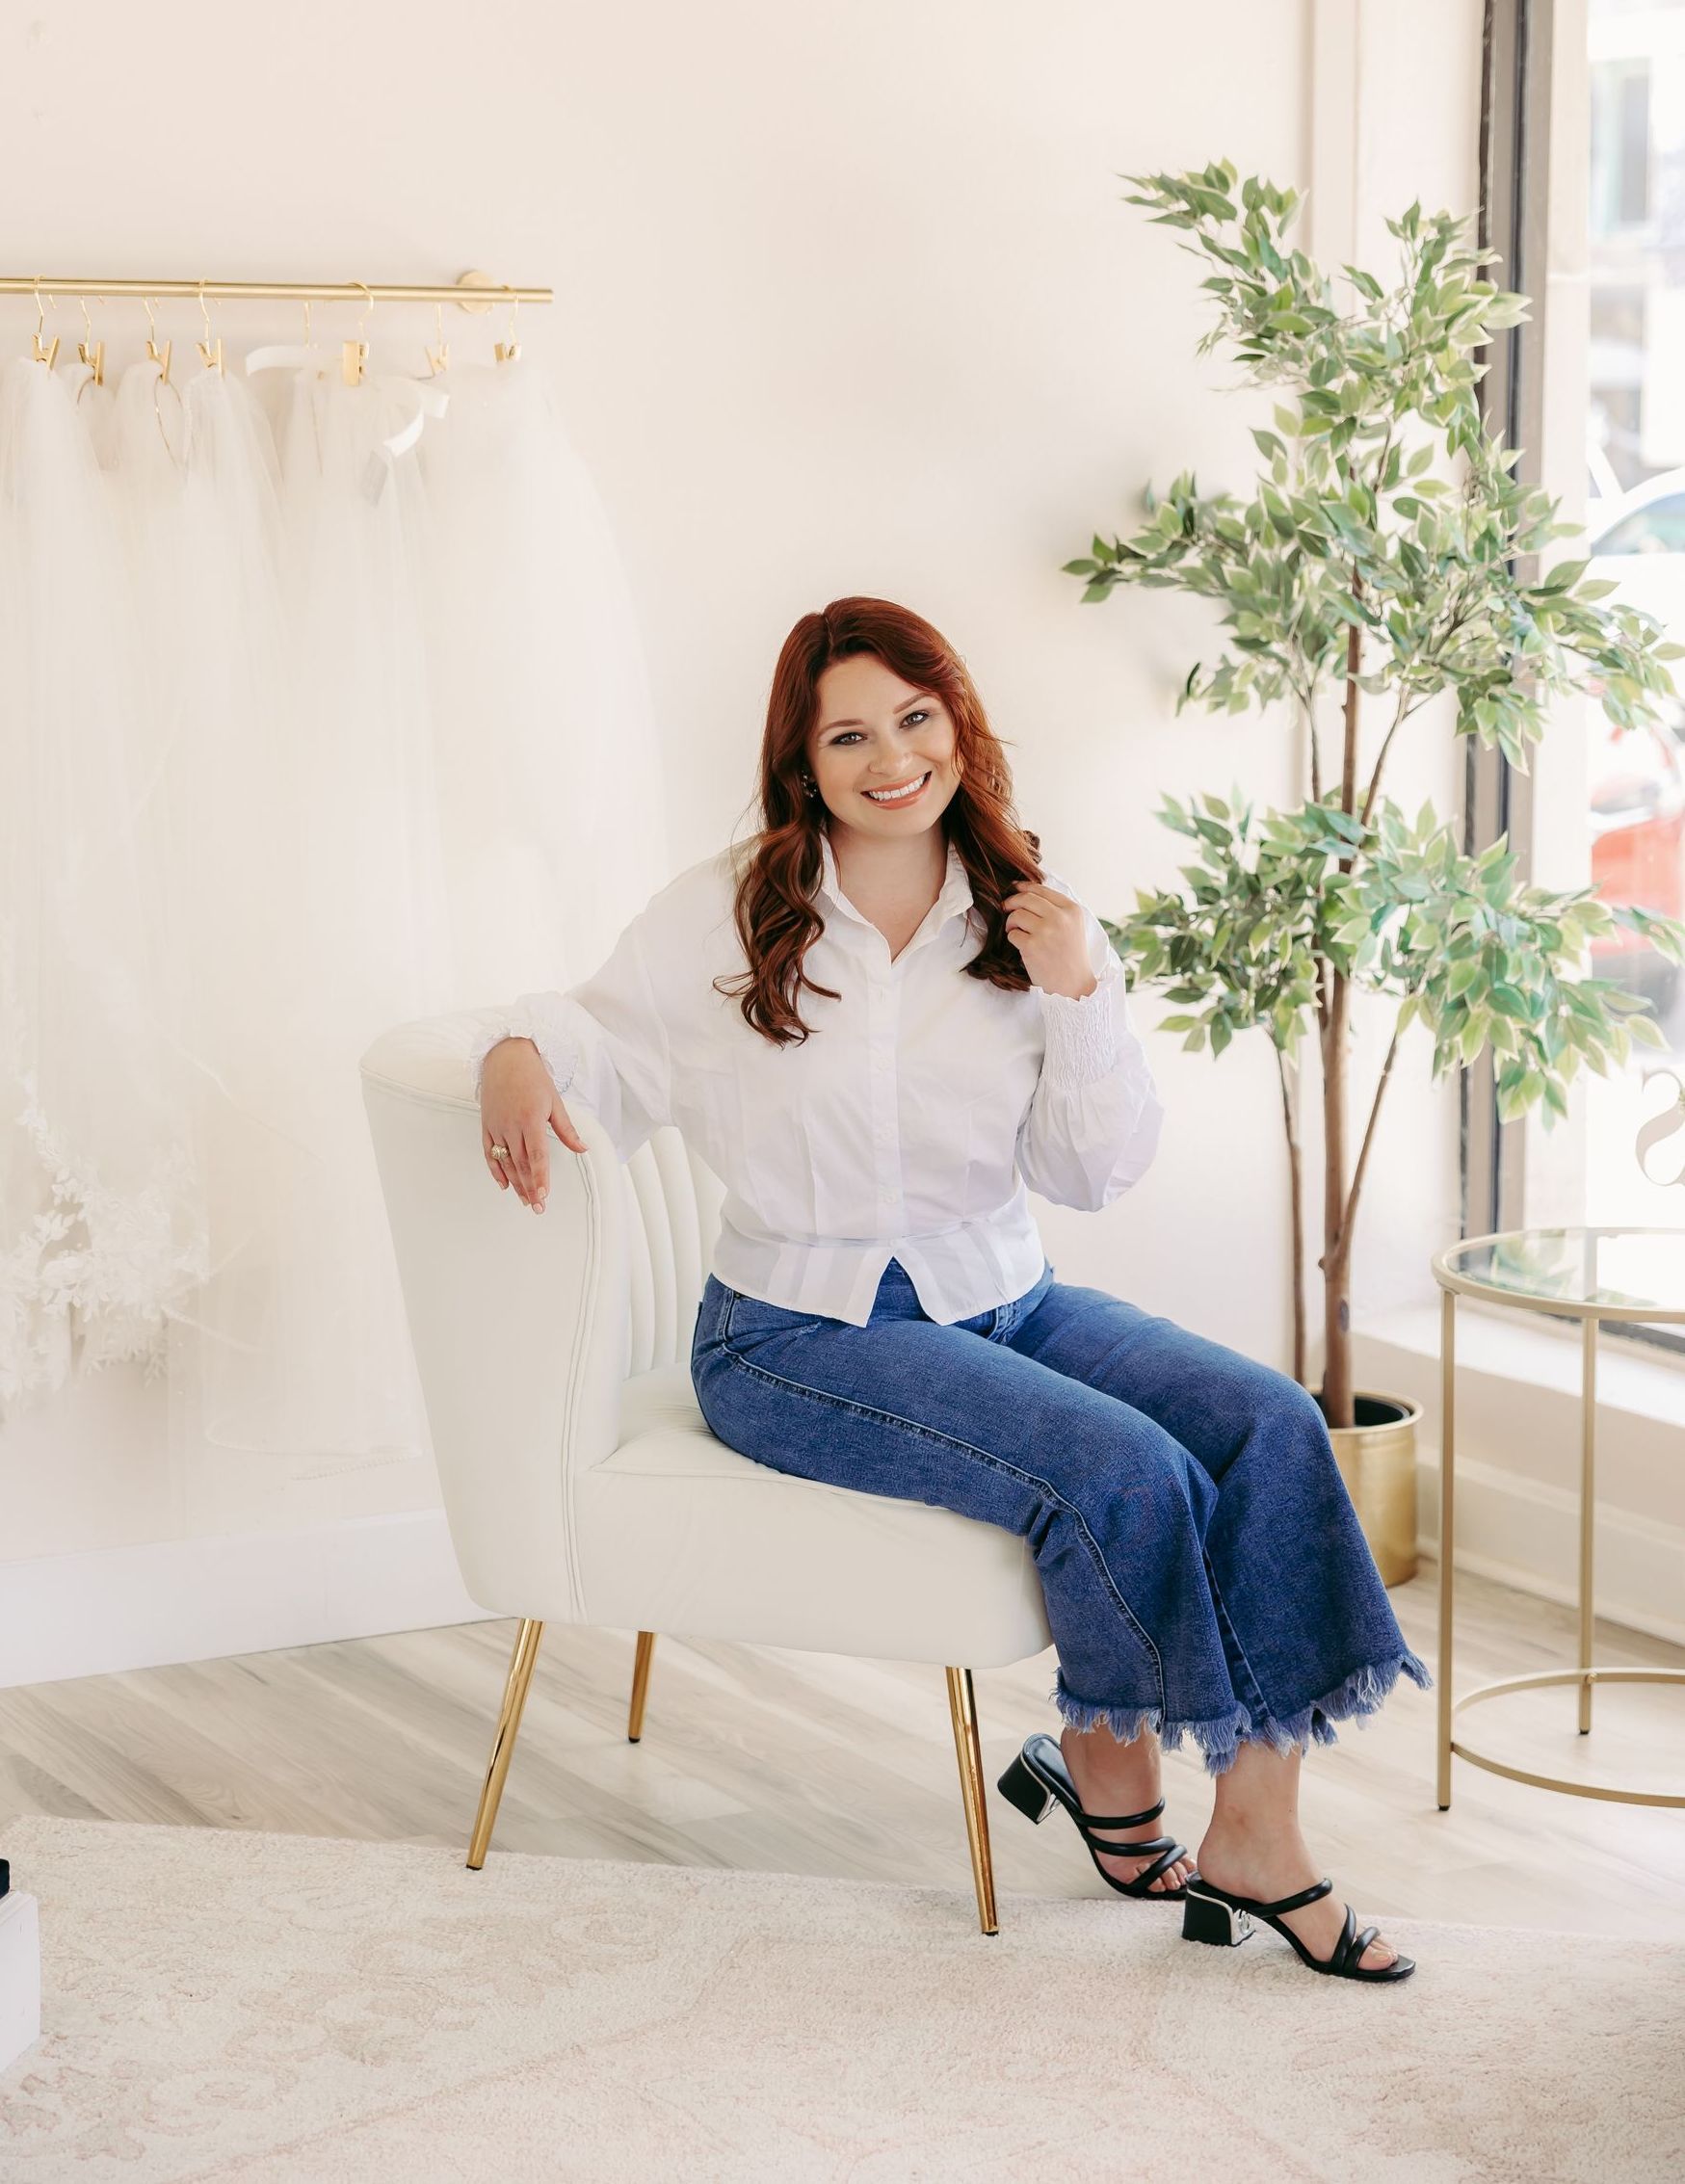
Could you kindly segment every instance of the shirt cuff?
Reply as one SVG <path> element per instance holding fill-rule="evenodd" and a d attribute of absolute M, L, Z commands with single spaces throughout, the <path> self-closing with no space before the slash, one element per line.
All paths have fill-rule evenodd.
<path fill-rule="evenodd" d="M 1077 999 L 1039 989 L 1046 1039 L 1042 1074 L 1055 1085 L 1073 1088 L 1099 1080 L 1116 1068 L 1127 1021 L 1125 986 L 1120 971 L 1101 976 L 1093 993 Z"/>
<path fill-rule="evenodd" d="M 534 1041 L 547 1068 L 559 1095 L 566 1092 L 577 1070 L 577 1049 L 535 1013 L 524 1009 L 511 1009 L 493 1021 L 487 1020 L 476 1037 L 469 1054 L 476 1101 L 481 1096 L 483 1069 L 487 1056 L 502 1039 L 513 1037 L 529 1038 Z"/>

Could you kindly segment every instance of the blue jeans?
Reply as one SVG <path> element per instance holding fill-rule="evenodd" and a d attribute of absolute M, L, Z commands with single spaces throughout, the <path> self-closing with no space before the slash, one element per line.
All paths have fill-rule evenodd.
<path fill-rule="evenodd" d="M 890 1259 L 865 1328 L 750 1299 L 708 1275 L 694 1331 L 691 1377 L 704 1420 L 721 1441 L 771 1468 L 854 1489 L 941 1506 L 1010 1530 L 1030 1540 L 1059 1660 L 1051 1700 L 1079 1731 L 1102 1723 L 1125 1741 L 1150 1727 L 1168 1750 L 1191 1736 L 1211 1776 L 1227 1771 L 1242 1741 L 1266 1741 L 1277 1751 L 1337 1741 L 1332 1723 L 1376 1712 L 1402 1671 L 1426 1691 L 1433 1678 L 1407 1645 L 1345 1487 L 1318 1403 L 1296 1380 L 1097 1288 L 1058 1282 L 1050 1264 L 1023 1297 L 949 1326 L 929 1319 L 903 1266 Z"/>

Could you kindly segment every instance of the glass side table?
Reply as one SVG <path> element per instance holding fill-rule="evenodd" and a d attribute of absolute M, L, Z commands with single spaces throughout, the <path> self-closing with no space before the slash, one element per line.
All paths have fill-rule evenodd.
<path fill-rule="evenodd" d="M 1685 1229 L 1589 1227 L 1525 1229 L 1465 1240 L 1435 1257 L 1432 1270 L 1442 1290 L 1442 1422 L 1439 1570 L 1437 1805 L 1449 1809 L 1453 1753 L 1491 1772 L 1546 1789 L 1606 1801 L 1685 1807 L 1685 1794 L 1650 1793 L 1564 1779 L 1514 1767 L 1453 1738 L 1453 1718 L 1470 1706 L 1503 1694 L 1551 1685 L 1578 1686 L 1578 1732 L 1590 1734 L 1593 1683 L 1685 1683 L 1685 1670 L 1593 1666 L 1596 1335 L 1600 1321 L 1685 1323 Z M 1478 1687 L 1453 1702 L 1455 1305 L 1460 1294 L 1520 1309 L 1571 1315 L 1582 1321 L 1582 1441 L 1579 1580 L 1579 1669 L 1506 1678 Z"/>

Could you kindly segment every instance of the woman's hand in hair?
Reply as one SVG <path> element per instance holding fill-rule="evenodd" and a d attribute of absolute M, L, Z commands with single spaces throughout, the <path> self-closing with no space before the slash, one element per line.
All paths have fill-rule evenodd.
<path fill-rule="evenodd" d="M 1017 949 L 1034 986 L 1047 992 L 1074 999 L 1086 998 L 1098 985 L 1089 959 L 1084 908 L 1077 900 L 1040 882 L 1019 882 L 1005 895 L 1006 932 Z"/>
<path fill-rule="evenodd" d="M 500 1040 L 487 1055 L 481 1074 L 481 1112 L 484 1158 L 499 1188 L 513 1187 L 525 1204 L 541 1213 L 548 1189 L 548 1130 L 575 1153 L 587 1152 L 534 1041 L 523 1037 Z M 491 1153 L 494 1144 L 508 1147 L 506 1158 Z"/>

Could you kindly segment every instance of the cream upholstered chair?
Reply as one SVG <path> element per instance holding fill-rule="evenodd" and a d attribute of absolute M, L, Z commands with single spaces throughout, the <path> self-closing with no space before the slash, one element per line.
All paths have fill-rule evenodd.
<path fill-rule="evenodd" d="M 579 1623 L 638 1633 L 627 1736 L 639 1741 L 656 1632 L 944 1666 L 979 1913 L 986 1934 L 997 1929 L 972 1670 L 1034 1657 L 1052 1642 L 1029 1543 L 1011 1532 L 925 1503 L 860 1493 L 787 1475 L 738 1454 L 710 1434 L 693 1394 L 688 1356 L 724 1189 L 672 1127 L 662 1127 L 622 1166 L 603 1126 L 587 1107 L 568 1105 L 588 1153 L 550 1141 L 550 1192 L 541 1216 L 494 1184 L 485 1165 L 467 1050 L 479 1018 L 471 1013 L 396 1025 L 361 1057 L 362 1087 L 448 1525 L 465 1587 L 479 1606 L 520 1621 L 466 1863 L 483 1866 L 544 1622 Z"/>

